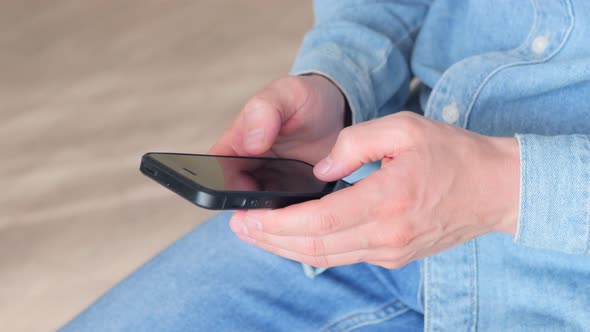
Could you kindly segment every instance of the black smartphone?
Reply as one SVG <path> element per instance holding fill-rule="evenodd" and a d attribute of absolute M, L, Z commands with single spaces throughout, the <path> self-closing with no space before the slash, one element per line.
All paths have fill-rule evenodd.
<path fill-rule="evenodd" d="M 319 198 L 334 191 L 350 186 L 350 184 L 342 180 L 328 183 L 318 180 L 313 173 L 313 166 L 305 162 L 291 159 L 256 157 L 219 156 L 215 155 L 150 152 L 143 155 L 140 167 L 141 172 L 167 188 L 200 207 L 217 210 L 234 210 L 245 209 L 278 208 Z"/>

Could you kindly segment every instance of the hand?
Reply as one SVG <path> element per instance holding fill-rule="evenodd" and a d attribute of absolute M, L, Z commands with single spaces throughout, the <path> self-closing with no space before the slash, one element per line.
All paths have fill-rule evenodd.
<path fill-rule="evenodd" d="M 281 256 L 318 267 L 324 267 L 366 262 L 389 268 L 398 268 L 414 260 L 432 255 L 486 233 L 497 231 L 514 234 L 518 215 L 519 191 L 519 165 L 518 144 L 514 138 L 496 138 L 479 135 L 459 128 L 436 122 L 408 112 L 398 114 L 346 128 L 341 132 L 333 149 L 314 169 L 316 176 L 325 181 L 332 181 L 348 175 L 365 163 L 382 160 L 382 168 L 353 186 L 331 194 L 319 200 L 311 201 L 276 210 L 260 211 L 241 211 L 235 214 L 230 223 L 232 229 L 242 239 Z"/>
<path fill-rule="evenodd" d="M 248 101 L 235 120 L 210 151 L 211 154 L 224 155 L 253 156 L 266 156 L 298 159 L 314 164 L 329 152 L 336 140 L 338 133 L 344 126 L 344 97 L 338 88 L 329 80 L 322 76 L 316 75 L 307 76 L 293 76 L 282 78 L 272 82 L 258 92 Z"/>

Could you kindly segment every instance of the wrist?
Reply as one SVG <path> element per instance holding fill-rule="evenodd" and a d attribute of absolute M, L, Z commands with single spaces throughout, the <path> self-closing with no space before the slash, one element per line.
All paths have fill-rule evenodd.
<path fill-rule="evenodd" d="M 491 230 L 515 236 L 518 223 L 520 195 L 520 158 L 518 141 L 514 138 L 492 138 L 496 154 L 494 165 L 494 169 L 490 172 L 490 179 L 495 182 L 495 186 L 499 191 L 496 195 L 496 199 L 500 202 L 499 208 L 500 214 L 496 219 L 494 224 Z"/>
<path fill-rule="evenodd" d="M 300 76 L 306 76 L 318 81 L 319 85 L 318 90 L 324 92 L 326 98 L 329 102 L 334 107 L 339 116 L 342 120 L 343 128 L 352 125 L 352 112 L 349 104 L 343 92 L 334 81 L 328 77 L 320 74 L 312 73 L 307 74 L 303 74 Z"/>

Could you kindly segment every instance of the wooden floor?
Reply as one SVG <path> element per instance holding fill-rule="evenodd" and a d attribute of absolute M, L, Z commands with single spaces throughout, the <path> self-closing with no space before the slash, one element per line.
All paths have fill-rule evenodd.
<path fill-rule="evenodd" d="M 232 0 L 167 1 L 147 0 L 113 1 L 38 0 L 25 1 L 0 1 L 0 199 L 0 331 L 50 331 L 60 326 L 126 275 L 210 214 L 189 204 L 142 176 L 138 170 L 141 155 L 148 151 L 205 152 L 245 101 L 262 83 L 287 72 L 305 30 L 312 24 L 311 5 L 307 2 L 280 0 Z"/>

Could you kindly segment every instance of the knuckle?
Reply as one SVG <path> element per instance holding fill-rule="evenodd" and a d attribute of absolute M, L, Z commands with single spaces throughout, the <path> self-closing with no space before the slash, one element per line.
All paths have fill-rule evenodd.
<path fill-rule="evenodd" d="M 267 98 L 269 97 L 262 97 L 259 93 L 248 100 L 243 110 L 244 114 L 253 110 L 264 109 L 268 109 L 273 107 L 273 103 Z"/>
<path fill-rule="evenodd" d="M 369 237 L 361 235 L 361 236 L 358 237 L 358 244 L 360 249 L 362 250 L 366 250 L 372 248 L 373 248 L 372 243 L 371 237 L 369 235 Z"/>
<path fill-rule="evenodd" d="M 366 209 L 367 215 L 381 227 L 389 228 L 392 223 L 392 220 L 397 220 L 407 218 L 416 208 L 416 204 L 417 200 L 409 196 L 396 194 L 394 195 L 389 195 L 395 198 L 386 204 L 382 203 L 379 197 L 375 198 Z M 372 197 L 367 198 L 371 199 Z"/>
<path fill-rule="evenodd" d="M 346 145 L 344 146 L 350 145 L 351 142 L 352 144 L 352 137 L 353 135 L 351 127 L 345 127 L 347 128 L 343 128 L 338 134 L 337 141 L 341 144 Z"/>
<path fill-rule="evenodd" d="M 414 238 L 413 232 L 407 228 L 403 228 L 397 227 L 397 229 L 392 231 L 384 232 L 376 234 L 372 244 L 376 247 L 399 248 L 407 246 Z"/>
<path fill-rule="evenodd" d="M 412 188 L 408 188 L 408 190 L 406 190 L 400 195 L 396 196 L 396 201 L 391 204 L 389 213 L 396 216 L 401 216 L 405 215 L 414 210 L 418 199 L 415 192 Z"/>
<path fill-rule="evenodd" d="M 323 239 L 319 238 L 308 238 L 304 240 L 304 250 L 303 254 L 314 257 L 321 256 L 325 255 L 325 244 Z"/>
<path fill-rule="evenodd" d="M 289 96 L 290 96 L 289 100 L 295 103 L 305 101 L 309 95 L 313 90 L 308 80 L 305 76 L 287 76 L 278 79 L 272 82 L 268 89 L 275 91 L 288 91 Z"/>
<path fill-rule="evenodd" d="M 339 132 L 336 142 L 336 148 L 341 155 L 348 156 L 355 156 L 354 149 L 355 144 L 354 133 L 353 129 L 350 127 L 346 127 Z"/>
<path fill-rule="evenodd" d="M 329 258 L 328 260 L 327 256 L 317 256 L 309 258 L 309 265 L 311 265 L 315 267 L 323 268 L 330 267 Z"/>
<path fill-rule="evenodd" d="M 353 257 L 353 261 L 350 263 L 355 264 L 366 262 L 370 260 L 369 259 L 371 252 L 372 251 L 364 249 L 360 251 L 359 254 Z"/>
<path fill-rule="evenodd" d="M 377 265 L 382 267 L 386 269 L 397 269 L 403 266 L 403 265 L 395 261 L 389 261 L 385 262 L 380 262 L 375 265 Z"/>
<path fill-rule="evenodd" d="M 319 235 L 331 233 L 339 229 L 340 225 L 340 222 L 337 217 L 330 213 L 320 213 L 316 217 L 312 219 L 315 225 L 312 229 L 317 233 L 321 234 Z"/>
<path fill-rule="evenodd" d="M 374 197 L 370 197 L 373 205 L 367 210 L 373 218 L 390 225 L 392 218 L 398 219 L 402 218 L 406 218 L 414 212 L 420 209 L 421 202 L 423 199 L 422 195 L 417 187 L 404 182 L 404 179 L 410 179 L 415 177 L 415 170 L 408 170 L 396 169 L 395 179 L 399 179 L 399 185 L 394 188 L 385 188 L 383 194 L 376 193 Z M 383 202 L 382 195 L 389 198 L 387 202 Z M 386 176 L 384 181 L 387 181 Z M 383 174 L 387 176 L 389 174 Z"/>
<path fill-rule="evenodd" d="M 254 231 L 255 232 L 251 232 L 250 237 L 259 242 L 264 243 L 270 243 L 268 236 L 262 232 Z"/>
<path fill-rule="evenodd" d="M 423 117 L 412 112 L 406 111 L 395 114 L 395 123 L 397 124 L 397 128 L 399 128 L 398 139 L 408 143 L 415 142 L 420 139 L 424 135 L 425 127 L 425 122 Z"/>
<path fill-rule="evenodd" d="M 378 232 L 376 233 L 371 235 L 368 240 L 368 247 L 372 248 L 376 248 L 385 247 L 388 242 L 386 238 L 382 232 Z"/>
<path fill-rule="evenodd" d="M 385 269 L 390 269 L 389 264 L 385 262 L 372 262 L 371 264 L 378 266 Z"/>
<path fill-rule="evenodd" d="M 390 245 L 395 248 L 398 248 L 406 246 L 411 242 L 414 238 L 413 232 L 411 231 L 409 227 L 405 227 L 401 228 L 396 231 L 392 231 L 390 234 Z"/>
<path fill-rule="evenodd" d="M 409 127 L 413 127 L 420 126 L 422 118 L 422 117 L 412 112 L 408 111 L 402 111 L 400 112 L 395 114 L 396 122 L 397 122 L 402 125 Z"/>
<path fill-rule="evenodd" d="M 283 84 L 289 87 L 289 89 L 293 91 L 295 93 L 303 93 L 308 89 L 309 85 L 308 83 L 303 77 L 299 76 L 289 76 L 278 80 L 278 83 Z"/>
<path fill-rule="evenodd" d="M 420 119 L 422 116 L 410 111 L 401 111 L 397 113 L 396 112 L 396 116 L 401 118 L 416 119 Z"/>

